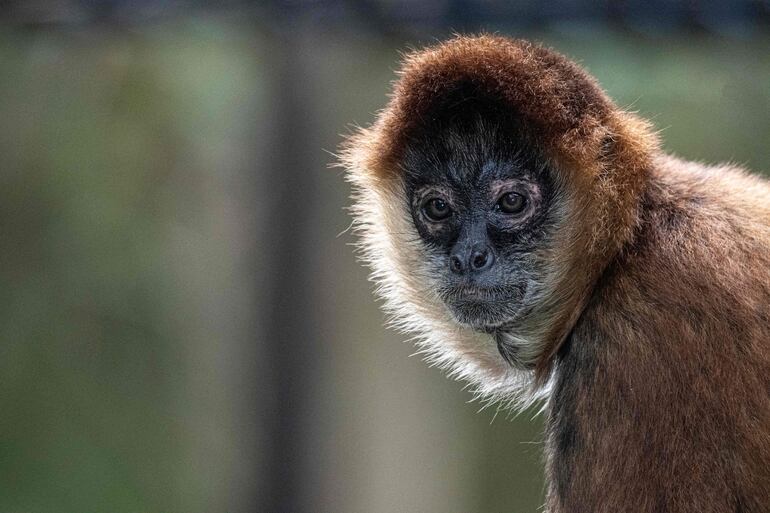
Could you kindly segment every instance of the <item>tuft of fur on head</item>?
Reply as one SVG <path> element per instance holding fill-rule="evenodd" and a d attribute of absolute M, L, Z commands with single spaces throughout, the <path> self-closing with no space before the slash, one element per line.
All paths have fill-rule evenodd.
<path fill-rule="evenodd" d="M 451 377 L 469 382 L 477 395 L 491 402 L 501 401 L 510 406 L 525 407 L 546 396 L 555 353 L 577 320 L 600 273 L 633 231 L 637 222 L 640 192 L 644 187 L 650 158 L 658 143 L 644 122 L 616 108 L 586 73 L 562 55 L 525 41 L 486 35 L 470 37 L 460 36 L 439 45 L 406 56 L 390 102 L 370 128 L 361 129 L 347 140 L 341 152 L 341 162 L 354 189 L 352 213 L 361 257 L 372 270 L 372 277 L 393 327 L 411 334 L 428 363 L 446 370 Z M 527 290 L 527 313 L 496 334 L 482 333 L 456 323 L 438 296 L 439 285 L 423 250 L 422 241 L 411 218 L 400 161 L 412 139 L 426 135 L 423 121 L 438 109 L 446 108 L 447 99 L 463 89 L 493 98 L 519 116 L 542 147 L 557 174 L 555 178 L 559 199 L 555 237 L 536 255 L 546 268 L 542 277 Z"/>

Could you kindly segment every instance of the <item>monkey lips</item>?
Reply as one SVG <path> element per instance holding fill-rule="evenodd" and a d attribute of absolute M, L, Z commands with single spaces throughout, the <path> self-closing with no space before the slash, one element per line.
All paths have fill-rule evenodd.
<path fill-rule="evenodd" d="M 486 332 L 492 332 L 513 321 L 521 310 L 526 286 L 505 286 L 483 287 L 471 284 L 444 288 L 438 293 L 454 319 L 459 323 L 475 330 Z"/>

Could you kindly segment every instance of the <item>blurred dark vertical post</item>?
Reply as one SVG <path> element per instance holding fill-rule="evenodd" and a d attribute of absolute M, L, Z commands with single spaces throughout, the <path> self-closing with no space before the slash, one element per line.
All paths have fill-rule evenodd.
<path fill-rule="evenodd" d="M 307 150 L 312 131 L 310 127 L 312 108 L 307 97 L 306 76 L 303 69 L 303 43 L 307 33 L 292 26 L 296 22 L 290 13 L 284 12 L 279 25 L 272 32 L 272 66 L 271 77 L 274 101 L 270 121 L 272 139 L 264 168 L 269 191 L 259 191 L 263 196 L 269 198 L 268 216 L 263 219 L 265 238 L 257 240 L 257 252 L 264 255 L 264 265 L 257 292 L 267 298 L 263 334 L 267 358 L 266 397 L 258 402 L 258 408 L 266 408 L 259 415 L 267 424 L 267 445 L 262 446 L 265 482 L 255 501 L 257 512 L 284 513 L 301 513 L 304 509 L 303 471 L 308 430 L 302 426 L 307 421 L 308 403 L 313 384 L 317 379 L 317 345 L 313 328 L 317 325 L 313 305 L 323 300 L 316 289 L 317 280 L 313 275 L 314 248 L 310 245 L 317 200 L 314 169 L 318 160 Z"/>

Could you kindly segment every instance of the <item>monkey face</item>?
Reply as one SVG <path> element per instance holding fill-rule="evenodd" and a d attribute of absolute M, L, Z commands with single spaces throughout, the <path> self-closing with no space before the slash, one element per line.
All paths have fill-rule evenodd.
<path fill-rule="evenodd" d="M 449 124 L 438 128 L 431 137 L 421 137 L 422 143 L 409 148 L 405 161 L 407 206 L 418 234 L 427 268 L 423 274 L 432 276 L 436 293 L 457 323 L 479 331 L 494 332 L 514 323 L 525 311 L 526 300 L 539 293 L 542 274 L 537 256 L 549 234 L 549 207 L 553 194 L 553 188 L 545 161 L 513 124 L 482 122 L 479 118 L 466 121 L 455 119 Z"/>

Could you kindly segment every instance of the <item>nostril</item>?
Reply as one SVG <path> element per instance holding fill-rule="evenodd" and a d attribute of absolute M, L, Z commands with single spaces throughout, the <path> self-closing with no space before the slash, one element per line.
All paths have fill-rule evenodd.
<path fill-rule="evenodd" d="M 456 273 L 461 273 L 463 270 L 463 265 L 461 260 L 458 256 L 454 255 L 450 257 L 450 270 Z"/>
<path fill-rule="evenodd" d="M 487 252 L 479 252 L 474 255 L 472 262 L 474 269 L 478 269 L 483 267 L 486 263 L 487 257 Z"/>
<path fill-rule="evenodd" d="M 471 264 L 474 270 L 481 270 L 487 267 L 490 262 L 491 258 L 488 248 L 480 251 L 474 252 L 471 260 Z"/>

